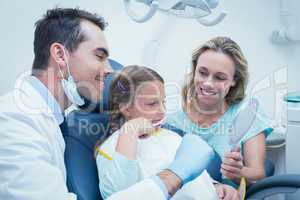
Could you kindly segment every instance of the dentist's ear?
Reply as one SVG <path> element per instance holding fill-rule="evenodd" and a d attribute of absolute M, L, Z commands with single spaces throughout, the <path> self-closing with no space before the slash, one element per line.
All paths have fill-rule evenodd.
<path fill-rule="evenodd" d="M 55 68 L 57 67 L 58 68 L 57 71 L 59 71 L 60 76 L 58 76 L 62 79 L 66 79 L 68 73 L 67 64 L 67 53 L 69 53 L 65 50 L 66 48 L 62 44 L 55 42 L 56 43 L 52 43 L 49 50 L 50 54 L 50 58 L 52 63 Z"/>
<path fill-rule="evenodd" d="M 55 42 L 56 43 L 52 43 L 49 50 L 50 52 L 50 56 L 53 60 L 53 61 L 57 63 L 57 65 L 61 66 L 65 66 L 66 64 L 68 55 L 66 54 L 68 53 L 65 49 L 64 45 L 63 45 L 59 43 Z"/>

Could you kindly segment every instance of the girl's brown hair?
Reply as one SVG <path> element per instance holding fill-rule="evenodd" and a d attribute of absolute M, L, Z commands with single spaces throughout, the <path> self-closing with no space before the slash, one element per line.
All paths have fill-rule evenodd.
<path fill-rule="evenodd" d="M 151 69 L 146 67 L 135 65 L 125 67 L 119 72 L 115 75 L 110 86 L 109 99 L 109 126 L 110 130 L 106 136 L 102 140 L 97 142 L 96 148 L 104 142 L 110 135 L 121 127 L 125 122 L 125 118 L 120 110 L 120 104 L 132 104 L 135 96 L 136 90 L 142 83 L 150 81 L 159 81 L 165 83 L 163 79 L 158 73 Z"/>

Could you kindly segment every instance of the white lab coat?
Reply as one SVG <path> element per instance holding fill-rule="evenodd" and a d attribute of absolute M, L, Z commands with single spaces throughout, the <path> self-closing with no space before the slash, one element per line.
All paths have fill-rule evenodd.
<path fill-rule="evenodd" d="M 28 82 L 27 77 L 17 80 L 15 90 L 0 98 L 0 192 L 0 199 L 19 200 L 54 200 L 71 200 L 76 199 L 75 195 L 68 192 L 66 185 L 66 173 L 64 161 L 64 155 L 65 145 L 63 137 L 58 124 L 47 103 L 39 93 Z"/>

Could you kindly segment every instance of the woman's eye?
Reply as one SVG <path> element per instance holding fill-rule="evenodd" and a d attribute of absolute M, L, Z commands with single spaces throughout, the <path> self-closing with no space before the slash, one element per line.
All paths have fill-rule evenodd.
<path fill-rule="evenodd" d="M 222 81 L 227 79 L 225 77 L 217 76 L 216 78 L 217 80 L 221 80 Z"/>
<path fill-rule="evenodd" d="M 199 74 L 202 76 L 206 76 L 207 74 L 207 72 L 201 71 L 199 71 Z"/>

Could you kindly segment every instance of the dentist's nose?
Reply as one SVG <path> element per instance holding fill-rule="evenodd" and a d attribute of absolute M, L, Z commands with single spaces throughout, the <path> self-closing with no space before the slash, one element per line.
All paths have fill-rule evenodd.
<path fill-rule="evenodd" d="M 109 60 L 107 60 L 104 64 L 104 75 L 106 76 L 114 71 L 113 70 L 113 69 L 109 62 Z"/>

